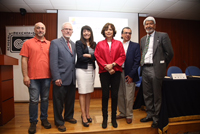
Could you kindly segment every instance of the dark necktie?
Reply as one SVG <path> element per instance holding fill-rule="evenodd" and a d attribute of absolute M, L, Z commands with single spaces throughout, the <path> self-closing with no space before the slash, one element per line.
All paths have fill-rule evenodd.
<path fill-rule="evenodd" d="M 147 38 L 145 45 L 145 47 L 142 54 L 141 62 L 141 66 L 145 65 L 144 64 L 144 59 L 149 47 L 150 36 L 151 36 L 150 34 Z"/>

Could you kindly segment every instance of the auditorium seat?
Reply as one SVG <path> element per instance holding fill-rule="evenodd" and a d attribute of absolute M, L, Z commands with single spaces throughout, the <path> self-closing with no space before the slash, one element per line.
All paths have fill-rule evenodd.
<path fill-rule="evenodd" d="M 194 66 L 190 66 L 186 68 L 185 72 L 187 76 L 192 76 L 190 75 L 195 76 L 200 76 L 200 69 L 198 67 Z"/>
<path fill-rule="evenodd" d="M 170 77 L 172 73 L 182 73 L 182 71 L 179 67 L 175 66 L 172 66 L 168 68 L 167 72 L 167 76 L 169 76 Z"/>
<path fill-rule="evenodd" d="M 142 80 L 142 76 L 140 76 L 140 65 L 138 69 L 139 81 L 136 82 L 136 87 L 140 87 Z"/>

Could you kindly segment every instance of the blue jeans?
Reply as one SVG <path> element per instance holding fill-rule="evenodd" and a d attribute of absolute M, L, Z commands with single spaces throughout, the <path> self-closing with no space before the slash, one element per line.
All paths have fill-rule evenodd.
<path fill-rule="evenodd" d="M 48 104 L 49 100 L 49 95 L 50 85 L 51 79 L 49 78 L 47 79 L 34 79 L 30 81 L 29 94 L 30 98 L 29 109 L 30 123 L 35 122 L 37 123 L 38 122 L 37 117 L 38 119 L 38 108 L 39 96 L 40 94 L 41 102 L 40 108 L 41 112 L 40 119 L 42 120 L 47 119 Z"/>

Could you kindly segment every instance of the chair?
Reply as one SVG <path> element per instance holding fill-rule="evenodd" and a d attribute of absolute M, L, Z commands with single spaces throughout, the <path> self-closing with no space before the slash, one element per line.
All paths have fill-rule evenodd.
<path fill-rule="evenodd" d="M 142 80 L 142 76 L 140 76 L 140 65 L 138 68 L 139 81 L 137 81 L 135 86 L 138 87 L 140 87 Z"/>
<path fill-rule="evenodd" d="M 192 76 L 190 75 L 196 76 L 200 76 L 200 69 L 198 67 L 194 66 L 190 66 L 186 68 L 185 72 L 187 76 Z"/>
<path fill-rule="evenodd" d="M 168 68 L 167 72 L 167 76 L 169 76 L 170 77 L 172 73 L 182 73 L 182 71 L 179 67 L 175 66 L 172 66 Z"/>

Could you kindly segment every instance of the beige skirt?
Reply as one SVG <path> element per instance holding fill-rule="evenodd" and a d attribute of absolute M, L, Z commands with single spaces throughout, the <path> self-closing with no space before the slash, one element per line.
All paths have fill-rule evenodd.
<path fill-rule="evenodd" d="M 76 77 L 78 88 L 78 92 L 79 94 L 83 94 L 92 93 L 94 90 L 94 85 L 95 73 L 95 69 L 94 71 L 93 66 L 89 65 L 88 64 L 88 69 L 86 69 L 76 68 Z"/>

